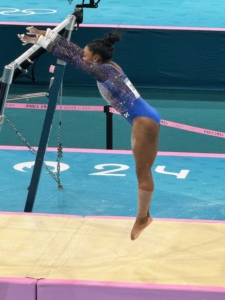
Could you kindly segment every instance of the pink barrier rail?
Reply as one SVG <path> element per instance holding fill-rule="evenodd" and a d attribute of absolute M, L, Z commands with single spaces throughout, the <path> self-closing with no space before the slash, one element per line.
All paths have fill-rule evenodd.
<path fill-rule="evenodd" d="M 194 300 L 205 299 L 216 300 L 224 300 L 225 294 L 225 289 L 221 287 L 214 287 L 178 285 L 149 284 L 135 283 L 109 282 L 100 282 L 73 280 L 61 280 L 22 278 L 4 278 L 0 278 L 0 300 L 56 300 L 75 299 L 84 300 L 88 299 L 95 300 L 103 299 L 112 300 L 149 300 L 166 300 L 171 299 Z"/>
<path fill-rule="evenodd" d="M 161 125 L 165 126 L 179 129 L 189 131 L 206 135 L 214 136 L 220 138 L 225 138 L 225 132 L 216 131 L 208 129 L 197 127 L 165 120 L 161 120 Z M 98 111 L 103 112 L 105 107 L 101 106 L 89 106 L 67 105 L 57 105 L 56 110 L 71 111 Z M 15 103 L 6 103 L 6 108 L 30 109 L 46 110 L 47 108 L 47 104 L 37 104 Z M 119 114 L 115 109 L 111 108 L 110 107 L 110 112 L 115 114 Z"/>
<path fill-rule="evenodd" d="M 102 282 L 55 280 L 39 280 L 37 286 L 37 300 L 57 300 L 74 299 L 85 300 L 89 299 L 94 300 L 101 300 L 105 299 L 110 300 L 163 300 L 173 299 L 191 300 L 207 299 L 214 300 L 224 300 L 225 293 L 225 289 L 223 288 L 204 287 L 167 285 L 126 283 L 112 282 Z"/>
<path fill-rule="evenodd" d="M 56 108 L 56 110 L 75 111 L 99 111 L 103 112 L 104 111 L 104 107 L 102 106 L 88 106 L 70 105 L 61 105 L 63 106 L 57 105 Z M 6 103 L 5 107 L 8 108 L 27 109 L 33 109 L 42 110 L 46 110 L 48 106 L 47 104 L 34 104 L 18 103 L 14 103 L 10 102 L 12 103 Z"/>

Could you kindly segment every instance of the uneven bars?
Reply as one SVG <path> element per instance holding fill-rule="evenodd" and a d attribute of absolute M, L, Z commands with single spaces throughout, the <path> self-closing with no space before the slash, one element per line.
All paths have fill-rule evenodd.
<path fill-rule="evenodd" d="M 7 99 L 9 91 L 10 85 L 11 85 L 13 81 L 14 72 L 17 68 L 18 69 L 22 70 L 21 66 L 19 65 L 26 61 L 30 61 L 29 58 L 31 56 L 42 47 L 36 45 L 34 45 L 20 56 L 12 62 L 4 67 L 4 70 L 3 75 L 1 79 L 0 86 L 0 131 L 4 120 L 4 113 L 5 103 Z M 53 31 L 57 33 L 64 29 L 65 27 L 68 31 L 69 35 L 70 38 L 71 34 L 72 28 L 74 25 L 76 17 L 73 15 L 69 15 L 66 19 L 53 29 Z"/>
<path fill-rule="evenodd" d="M 17 65 L 19 65 L 25 60 L 31 56 L 32 54 L 40 48 L 40 46 L 36 45 L 34 45 L 14 61 Z M 73 15 L 69 15 L 65 20 L 52 30 L 57 33 L 59 32 L 72 22 L 72 18 L 73 19 L 76 17 Z"/>

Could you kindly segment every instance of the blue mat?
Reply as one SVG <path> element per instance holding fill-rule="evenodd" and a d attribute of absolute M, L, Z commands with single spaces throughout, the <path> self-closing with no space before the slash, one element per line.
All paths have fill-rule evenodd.
<path fill-rule="evenodd" d="M 214 1 L 206 0 L 192 0 L 186 1 L 180 0 L 154 1 L 150 0 L 146 1 L 128 0 L 101 0 L 98 9 L 85 9 L 84 16 L 84 24 L 111 24 L 119 26 L 122 25 L 145 26 L 165 26 L 198 27 L 225 28 L 225 21 L 224 17 L 225 9 L 225 2 L 221 0 Z M 74 0 L 70 6 L 67 0 L 29 1 L 24 0 L 20 1 L 10 0 L 12 1 L 1 0 L 0 13 L 0 22 L 28 22 L 51 23 L 59 23 L 63 21 L 67 15 L 72 13 L 76 4 L 82 4 L 81 0 Z M 86 0 L 85 3 L 89 3 L 89 0 Z"/>
<path fill-rule="evenodd" d="M 61 172 L 61 183 L 65 186 L 63 191 L 57 190 L 57 184 L 44 168 L 41 178 L 33 212 L 61 214 L 88 215 L 135 216 L 137 207 L 137 186 L 133 155 L 86 153 L 70 153 L 66 152 L 62 161 L 68 169 Z M 153 173 L 155 180 L 155 191 L 152 206 L 152 216 L 156 218 L 196 219 L 217 220 L 225 220 L 225 189 L 224 185 L 225 179 L 225 158 L 158 156 L 153 167 Z M 22 212 L 27 198 L 27 187 L 29 186 L 32 173 L 31 165 L 35 158 L 29 151 L 17 151 L 1 150 L 0 155 L 2 176 L 0 194 L 0 210 Z M 45 160 L 52 162 L 56 161 L 56 152 L 47 152 Z M 187 170 L 182 179 L 180 177 L 182 170 Z M 159 173 L 160 169 L 164 169 L 163 173 Z M 50 166 L 51 171 L 55 168 Z"/>

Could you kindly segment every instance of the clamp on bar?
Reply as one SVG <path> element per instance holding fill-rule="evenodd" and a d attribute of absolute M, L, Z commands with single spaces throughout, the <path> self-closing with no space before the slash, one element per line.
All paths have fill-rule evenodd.
<path fill-rule="evenodd" d="M 83 0 L 82 3 L 83 4 L 79 4 L 75 6 L 78 8 L 82 8 L 86 7 L 87 8 L 96 8 L 98 7 L 98 3 L 102 0 L 98 0 L 96 3 L 94 0 L 89 0 L 90 3 L 88 4 L 84 4 L 85 0 Z M 69 4 L 71 4 L 73 0 L 68 0 Z"/>

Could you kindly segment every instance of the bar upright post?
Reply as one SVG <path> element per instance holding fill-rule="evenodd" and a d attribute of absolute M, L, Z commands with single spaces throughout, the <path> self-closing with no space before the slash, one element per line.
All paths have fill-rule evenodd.
<path fill-rule="evenodd" d="M 105 105 L 104 107 L 104 111 L 106 114 L 106 149 L 113 149 L 113 115 L 110 110 L 111 106 L 109 105 Z"/>
<path fill-rule="evenodd" d="M 24 210 L 24 212 L 32 212 L 33 207 L 35 200 L 40 178 L 46 150 L 48 142 L 51 129 L 52 123 L 61 86 L 65 69 L 66 63 L 58 59 L 57 61 L 54 79 L 53 83 L 50 89 L 49 96 L 49 102 L 44 122 L 41 136 L 39 144 L 35 163 L 31 180 Z M 74 15 L 71 19 L 71 23 L 67 25 L 65 33 L 65 37 L 69 40 L 71 36 L 71 33 L 74 27 L 75 19 Z"/>

